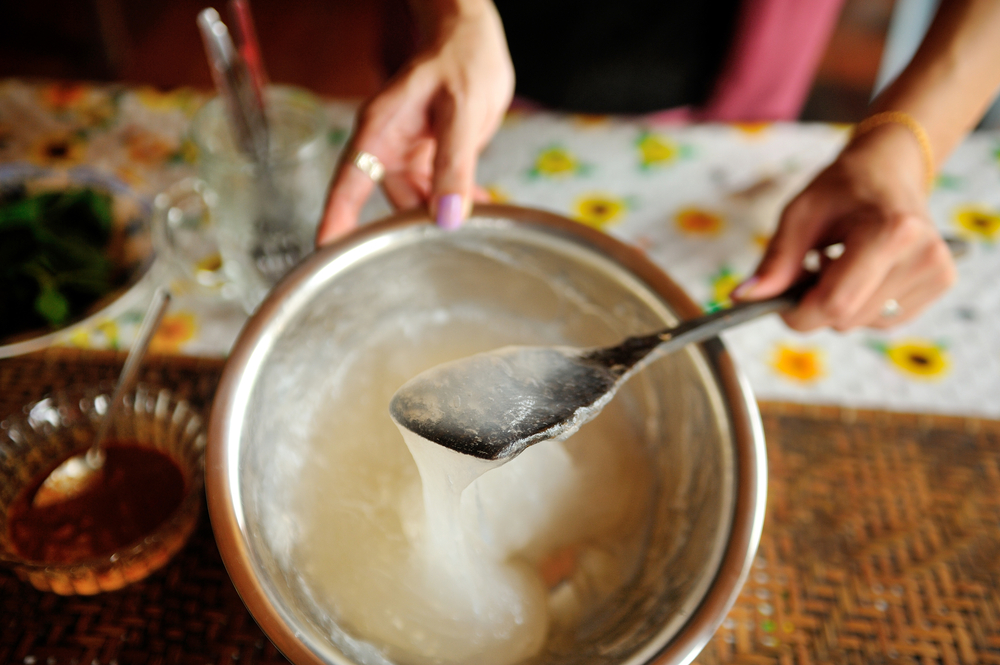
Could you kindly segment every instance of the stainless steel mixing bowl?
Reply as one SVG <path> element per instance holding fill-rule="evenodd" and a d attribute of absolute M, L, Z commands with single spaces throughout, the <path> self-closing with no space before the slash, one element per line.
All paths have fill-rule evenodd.
<path fill-rule="evenodd" d="M 319 608 L 289 553 L 296 531 L 287 501 L 288 489 L 307 460 L 294 442 L 308 429 L 322 382 L 381 319 L 443 307 L 456 309 L 484 303 L 501 315 L 559 322 L 566 344 L 609 344 L 625 336 L 654 330 L 700 312 L 687 296 L 638 251 L 610 237 L 549 213 L 506 206 L 481 206 L 461 231 L 442 233 L 419 214 L 404 214 L 363 228 L 338 243 L 318 251 L 283 280 L 245 326 L 229 358 L 216 397 L 210 424 L 206 476 L 210 515 L 224 562 L 245 603 L 268 636 L 297 665 L 387 662 L 378 650 L 342 629 Z M 714 340 L 652 363 L 614 399 L 626 401 L 657 479 L 643 558 L 635 576 L 571 634 L 552 639 L 532 663 L 688 663 L 695 657 L 725 617 L 748 573 L 762 528 L 766 481 L 764 443 L 756 403 L 720 341 Z"/>

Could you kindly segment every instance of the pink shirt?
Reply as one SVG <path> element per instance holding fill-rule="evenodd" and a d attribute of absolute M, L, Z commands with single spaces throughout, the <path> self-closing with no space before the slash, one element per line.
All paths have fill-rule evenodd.
<path fill-rule="evenodd" d="M 815 72 L 836 22 L 844 0 L 744 0 L 729 53 L 716 82 L 715 88 L 704 107 L 671 109 L 649 115 L 653 122 L 793 120 L 798 117 L 812 83 Z"/>

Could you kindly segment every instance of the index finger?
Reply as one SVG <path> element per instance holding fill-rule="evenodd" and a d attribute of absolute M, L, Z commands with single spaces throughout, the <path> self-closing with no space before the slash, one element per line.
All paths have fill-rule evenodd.
<path fill-rule="evenodd" d="M 377 184 L 354 164 L 353 159 L 358 151 L 354 148 L 347 150 L 339 163 L 328 194 L 323 217 L 319 225 L 316 236 L 316 245 L 320 246 L 331 242 L 356 226 L 361 209 Z"/>
<path fill-rule="evenodd" d="M 824 268 L 819 283 L 803 299 L 799 306 L 783 315 L 787 324 L 795 330 L 808 331 L 825 325 L 841 330 L 851 321 L 884 281 L 891 270 L 911 250 L 910 243 L 899 242 L 903 233 L 897 230 L 904 225 L 913 226 L 919 223 L 913 216 L 897 215 L 890 221 L 868 219 L 851 227 L 841 240 L 844 246 L 843 254 Z"/>

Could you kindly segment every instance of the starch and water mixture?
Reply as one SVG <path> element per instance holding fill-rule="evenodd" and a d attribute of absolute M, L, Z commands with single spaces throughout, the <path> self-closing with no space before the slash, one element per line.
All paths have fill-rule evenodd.
<path fill-rule="evenodd" d="M 308 462 L 303 465 L 292 502 L 299 521 L 292 559 L 317 604 L 353 637 L 372 644 L 391 661 L 407 665 L 462 663 L 509 665 L 538 654 L 549 637 L 573 628 L 631 577 L 639 561 L 653 483 L 640 438 L 619 400 L 612 401 L 601 415 L 565 442 L 549 441 L 533 446 L 504 466 L 459 454 L 408 434 L 406 442 L 389 417 L 388 404 L 394 392 L 409 378 L 436 364 L 531 337 L 524 323 L 458 317 L 444 325 L 406 321 L 406 335 L 391 326 L 373 333 L 341 366 L 313 422 Z"/>

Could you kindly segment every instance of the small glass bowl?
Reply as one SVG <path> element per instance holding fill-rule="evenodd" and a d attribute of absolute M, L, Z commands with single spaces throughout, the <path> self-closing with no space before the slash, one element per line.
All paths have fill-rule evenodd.
<path fill-rule="evenodd" d="M 64 595 L 87 595 L 116 590 L 141 579 L 163 566 L 181 549 L 195 528 L 201 504 L 206 436 L 201 416 L 185 401 L 174 398 L 170 390 L 141 385 L 125 396 L 114 417 L 107 440 L 125 440 L 160 451 L 170 457 L 180 469 L 185 481 L 184 495 L 178 508 L 151 533 L 113 553 L 70 564 L 56 564 L 26 559 L 18 554 L 11 541 L 8 523 L 8 511 L 25 489 L 72 454 L 85 451 L 93 440 L 100 420 L 109 407 L 113 385 L 99 385 L 67 388 L 53 393 L 0 422 L 0 563 L 10 566 L 21 579 L 29 582 L 37 589 Z"/>

